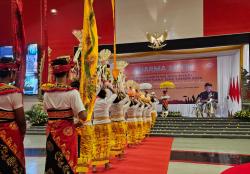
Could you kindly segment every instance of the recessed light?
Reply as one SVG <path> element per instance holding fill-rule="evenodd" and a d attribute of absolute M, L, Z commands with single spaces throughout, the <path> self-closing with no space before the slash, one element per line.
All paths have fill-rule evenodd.
<path fill-rule="evenodd" d="M 58 12 L 57 9 L 51 9 L 50 11 L 52 15 L 57 15 Z"/>

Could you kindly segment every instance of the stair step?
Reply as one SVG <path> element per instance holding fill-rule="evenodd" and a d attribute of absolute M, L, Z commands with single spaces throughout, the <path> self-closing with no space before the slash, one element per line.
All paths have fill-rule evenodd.
<path fill-rule="evenodd" d="M 178 117 L 170 117 L 166 118 L 158 117 L 154 126 L 151 131 L 151 136 L 160 136 L 183 137 L 194 137 L 200 138 L 204 137 L 209 138 L 242 138 L 246 139 L 250 138 L 250 122 L 242 120 L 235 119 L 221 118 L 200 118 Z"/>
<path fill-rule="evenodd" d="M 219 130 L 217 131 L 230 130 L 245 131 L 246 131 L 250 130 L 249 128 L 223 128 L 225 127 L 221 128 L 205 128 L 201 127 L 203 128 L 191 127 L 186 127 L 188 128 L 184 128 L 182 129 L 189 130 Z M 167 127 L 169 128 L 163 127 L 155 127 L 151 129 L 154 130 L 167 130 L 165 129 L 170 130 L 180 130 L 180 128 L 172 127 Z"/>
<path fill-rule="evenodd" d="M 214 134 L 164 134 L 154 133 L 156 134 L 151 134 L 151 136 L 157 136 L 172 137 L 176 137 L 193 138 L 222 138 L 239 139 L 249 139 L 250 137 L 250 135 L 239 135 L 231 134 L 225 135 L 227 134 L 222 135 Z"/>
<path fill-rule="evenodd" d="M 206 134 L 237 134 L 250 135 L 250 131 L 222 131 L 206 130 L 195 130 L 197 131 L 189 130 L 153 130 L 150 132 L 155 133 L 186 133 L 195 134 L 199 133 Z"/>

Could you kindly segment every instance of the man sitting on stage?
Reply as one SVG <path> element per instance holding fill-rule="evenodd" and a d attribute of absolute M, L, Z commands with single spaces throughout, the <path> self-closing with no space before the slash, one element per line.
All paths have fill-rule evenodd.
<path fill-rule="evenodd" d="M 212 91 L 212 84 L 208 83 L 206 83 L 205 86 L 205 91 L 199 94 L 198 97 L 202 103 L 204 107 L 204 111 L 207 115 L 207 117 L 215 116 L 215 113 L 217 105 L 216 103 L 218 102 L 218 93 L 216 91 Z"/>

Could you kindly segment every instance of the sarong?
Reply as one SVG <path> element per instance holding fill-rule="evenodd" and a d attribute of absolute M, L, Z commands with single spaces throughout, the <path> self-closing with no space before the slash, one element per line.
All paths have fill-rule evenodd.
<path fill-rule="evenodd" d="M 112 143 L 112 138 L 111 133 L 112 135 L 111 124 L 109 123 L 105 124 L 98 124 L 94 125 L 94 132 L 95 136 L 94 141 L 94 151 L 92 161 L 92 165 L 102 165 L 108 163 L 110 158 L 110 154 Z"/>
<path fill-rule="evenodd" d="M 126 123 L 123 121 L 119 121 L 117 122 L 113 122 L 111 123 L 112 131 L 113 138 L 114 144 L 111 149 L 111 152 L 112 156 L 123 154 L 124 152 L 125 147 L 126 143 Z"/>
<path fill-rule="evenodd" d="M 151 113 L 152 121 L 152 128 L 155 124 L 157 116 L 157 112 L 156 111 L 152 111 Z"/>
<path fill-rule="evenodd" d="M 130 146 L 131 145 L 137 144 L 137 122 L 127 122 L 127 142 Z"/>
<path fill-rule="evenodd" d="M 137 142 L 140 143 L 145 137 L 144 131 L 143 128 L 143 121 L 138 121 L 137 124 L 137 137 L 136 135 L 137 139 Z"/>
<path fill-rule="evenodd" d="M 14 113 L 13 112 L 3 111 L 1 109 L 0 114 L 0 173 L 3 174 L 25 174 L 25 163 L 24 154 L 23 137 L 16 123 L 13 118 L 14 117 Z M 12 119 L 5 119 L 7 115 L 12 115 Z"/>
<path fill-rule="evenodd" d="M 151 119 L 147 119 L 145 123 L 145 134 L 148 135 L 150 134 L 151 128 L 151 121 L 152 123 Z"/>
<path fill-rule="evenodd" d="M 81 128 L 77 129 L 78 134 L 80 142 L 79 140 L 78 144 L 79 142 L 79 148 L 77 166 L 77 172 L 88 172 L 89 166 L 91 162 L 93 153 L 94 153 L 93 145 L 94 137 L 94 133 L 93 126 L 91 125 L 85 125 Z"/>
<path fill-rule="evenodd" d="M 48 111 L 49 119 L 47 127 L 47 135 L 46 150 L 47 156 L 46 154 L 45 174 L 49 174 L 53 173 L 58 174 L 72 174 L 76 173 L 77 157 L 77 138 L 76 129 L 73 123 L 73 116 L 66 116 L 71 114 L 72 110 L 66 110 L 62 111 Z"/>

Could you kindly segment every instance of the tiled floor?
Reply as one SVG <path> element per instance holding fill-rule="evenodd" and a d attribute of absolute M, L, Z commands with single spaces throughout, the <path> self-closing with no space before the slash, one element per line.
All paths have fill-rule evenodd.
<path fill-rule="evenodd" d="M 191 151 L 214 152 L 234 154 L 245 154 L 250 155 L 250 140 L 240 139 L 219 139 L 197 138 L 175 138 L 172 148 L 173 151 Z M 171 161 L 169 167 L 168 174 L 184 174 L 183 171 L 185 171 L 185 174 L 218 174 L 222 171 L 231 166 L 227 165 L 215 165 L 210 163 L 206 164 L 193 163 L 187 162 L 179 162 Z M 36 157 L 26 157 L 27 174 L 43 174 L 44 172 L 45 159 L 43 155 Z M 25 136 L 25 148 L 42 148 L 44 153 L 46 137 L 39 135 L 35 136 Z"/>
<path fill-rule="evenodd" d="M 174 162 L 170 162 L 168 173 L 169 174 L 219 174 L 226 169 L 230 167 L 231 166 L 217 165 L 212 165 L 200 164 L 186 163 Z"/>

